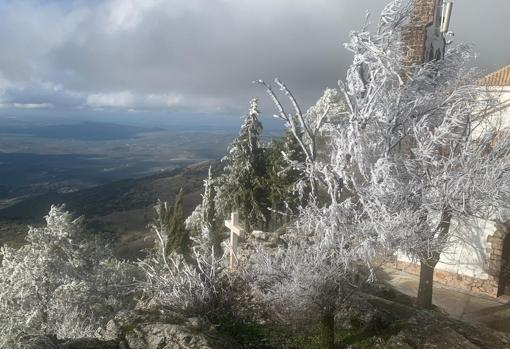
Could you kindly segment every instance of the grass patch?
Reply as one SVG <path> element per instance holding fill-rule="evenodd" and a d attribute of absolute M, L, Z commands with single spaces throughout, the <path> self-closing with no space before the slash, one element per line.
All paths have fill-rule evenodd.
<path fill-rule="evenodd" d="M 320 329 L 317 321 L 311 321 L 305 326 L 296 327 L 280 324 L 260 324 L 236 321 L 235 319 L 227 318 L 223 318 L 217 329 L 222 333 L 236 340 L 239 344 L 240 348 L 275 349 L 320 349 L 320 343 L 319 339 Z M 335 343 L 336 348 L 343 348 L 349 345 L 355 345 L 356 348 L 365 349 L 374 348 L 375 345 L 387 341 L 389 338 L 405 328 L 406 323 L 397 321 L 384 328 L 370 328 L 359 326 L 348 329 L 338 326 L 335 329 Z"/>

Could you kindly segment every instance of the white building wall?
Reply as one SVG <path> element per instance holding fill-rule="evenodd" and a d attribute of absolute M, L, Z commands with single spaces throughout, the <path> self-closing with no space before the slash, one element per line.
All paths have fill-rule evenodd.
<path fill-rule="evenodd" d="M 448 247 L 443 252 L 437 265 L 435 270 L 440 270 L 456 274 L 463 275 L 480 279 L 485 280 L 489 278 L 488 271 L 488 261 L 489 259 L 487 238 L 495 232 L 496 227 L 494 222 L 477 219 L 470 223 L 469 226 L 463 225 L 461 228 L 454 219 L 451 229 L 454 235 Z M 411 259 L 406 256 L 400 251 L 397 255 L 397 260 L 404 262 L 411 263 Z"/>
<path fill-rule="evenodd" d="M 452 226 L 455 235 L 449 247 L 444 251 L 436 268 L 442 270 L 451 272 L 456 274 L 463 275 L 480 279 L 488 279 L 488 263 L 489 259 L 488 250 L 488 244 L 487 240 L 490 235 L 494 234 L 496 227 L 494 222 L 477 219 L 472 222 L 468 225 L 459 226 L 456 221 Z"/>
<path fill-rule="evenodd" d="M 510 127 L 510 86 L 506 86 L 504 87 L 490 87 L 489 90 L 492 94 L 499 102 L 500 107 L 506 106 L 507 107 L 494 113 L 488 116 L 487 120 L 494 126 L 506 127 Z"/>
<path fill-rule="evenodd" d="M 454 220 L 451 228 L 455 233 L 450 245 L 441 255 L 440 260 L 436 266 L 436 270 L 441 270 L 455 274 L 462 275 L 484 280 L 489 279 L 488 269 L 489 255 L 488 237 L 496 232 L 496 226 L 494 222 L 477 219 L 472 222 L 468 225 L 459 226 L 458 222 Z M 510 90 L 510 86 L 505 87 L 491 87 L 489 91 L 498 99 L 500 106 L 509 105 L 504 109 L 500 110 L 488 116 L 487 119 L 492 125 L 502 127 L 510 127 Z M 397 255 L 397 260 L 409 263 L 412 261 L 400 251 Z"/>

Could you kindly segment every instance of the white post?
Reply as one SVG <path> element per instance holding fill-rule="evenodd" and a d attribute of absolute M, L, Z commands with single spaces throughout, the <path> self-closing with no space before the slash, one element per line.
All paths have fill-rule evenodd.
<path fill-rule="evenodd" d="M 238 238 L 238 237 L 236 233 L 231 232 L 230 240 L 231 248 L 229 259 L 229 265 L 231 269 L 234 269 L 237 263 L 236 264 L 237 258 Z"/>
<path fill-rule="evenodd" d="M 237 262 L 237 257 L 238 237 L 242 237 L 244 232 L 242 228 L 239 224 L 239 217 L 237 212 L 232 212 L 231 216 L 231 220 L 225 220 L 225 226 L 230 229 L 230 245 L 231 245 L 229 266 L 231 269 L 235 269 Z"/>

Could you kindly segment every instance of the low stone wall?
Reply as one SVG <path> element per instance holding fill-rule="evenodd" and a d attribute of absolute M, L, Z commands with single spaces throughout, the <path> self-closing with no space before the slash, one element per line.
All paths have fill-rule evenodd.
<path fill-rule="evenodd" d="M 447 286 L 455 288 L 462 289 L 477 293 L 483 294 L 492 297 L 498 297 L 498 282 L 495 277 L 491 276 L 487 279 L 476 278 L 442 270 L 436 268 L 434 272 L 434 281 Z M 419 275 L 420 271 L 420 265 L 402 261 L 397 261 L 392 265 L 397 269 L 415 275 Z"/>
<path fill-rule="evenodd" d="M 505 239 L 510 232 L 510 227 L 509 222 L 505 224 L 498 224 L 495 233 L 487 237 L 488 245 L 487 251 L 488 257 L 488 271 L 489 275 L 499 282 L 501 272 L 503 265 L 502 266 L 503 258 L 503 252 Z"/>

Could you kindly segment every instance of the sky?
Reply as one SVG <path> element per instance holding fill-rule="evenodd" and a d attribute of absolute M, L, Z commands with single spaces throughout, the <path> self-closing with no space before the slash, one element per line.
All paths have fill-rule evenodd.
<path fill-rule="evenodd" d="M 76 118 L 90 117 L 107 121 L 112 115 L 143 119 L 151 115 L 233 115 L 245 112 L 251 98 L 260 96 L 264 110 L 271 112 L 271 106 L 261 88 L 252 84 L 252 80 L 280 78 L 292 89 L 305 108 L 319 98 L 325 88 L 335 87 L 338 80 L 344 78 L 351 56 L 343 47 L 351 30 L 361 28 L 367 10 L 371 12 L 374 22 L 387 0 L 0 0 L 0 116 L 25 115 L 45 117 L 55 115 Z M 510 47 L 507 36 L 510 0 L 456 0 L 450 29 L 455 33 L 455 43 L 472 43 L 479 55 L 475 64 L 488 72 L 510 63 Z"/>

